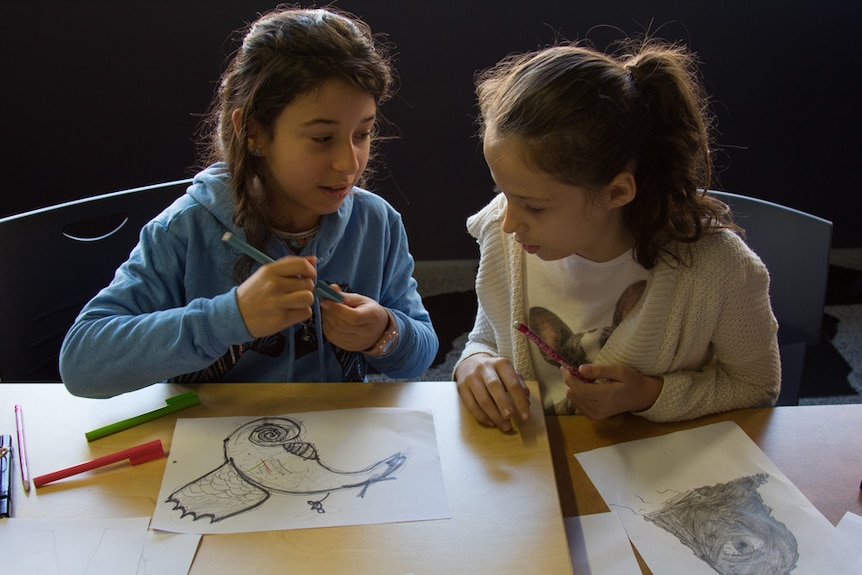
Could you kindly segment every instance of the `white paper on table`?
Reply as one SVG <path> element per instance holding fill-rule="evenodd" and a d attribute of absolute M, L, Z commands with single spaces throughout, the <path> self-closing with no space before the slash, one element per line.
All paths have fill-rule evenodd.
<path fill-rule="evenodd" d="M 190 569 L 200 542 L 201 535 L 197 534 L 173 533 L 153 530 L 149 530 L 137 571 L 137 575 L 187 575 Z"/>
<path fill-rule="evenodd" d="M 149 517 L 115 519 L 65 519 L 61 520 L 14 518 L 0 521 L 0 555 L 5 573 L 20 575 L 135 575 L 146 537 Z"/>
<path fill-rule="evenodd" d="M 723 422 L 652 438 L 638 440 L 574 454 L 609 507 L 618 513 L 630 538 L 653 573 L 657 575 L 685 575 L 730 573 L 732 563 L 769 564 L 776 573 L 775 566 L 784 563 L 796 573 L 862 573 L 847 549 L 845 541 L 835 536 L 835 528 L 803 495 L 734 422 Z M 666 529 L 646 517 L 660 518 L 676 525 Z M 681 541 L 686 533 L 692 534 L 688 546 Z M 696 556 L 695 549 L 703 554 L 704 559 Z M 708 560 L 719 566 L 713 569 Z"/>
<path fill-rule="evenodd" d="M 837 525 L 837 530 L 853 549 L 861 564 L 862 562 L 862 517 L 854 513 L 847 511 Z"/>
<path fill-rule="evenodd" d="M 426 409 L 388 408 L 359 408 L 262 417 L 178 418 L 151 527 L 159 530 L 192 533 L 232 533 L 438 519 L 449 518 L 449 514 L 432 413 Z"/>
<path fill-rule="evenodd" d="M 614 512 L 565 518 L 565 523 L 573 572 L 579 575 L 641 575 L 641 571 L 622 523 Z"/>

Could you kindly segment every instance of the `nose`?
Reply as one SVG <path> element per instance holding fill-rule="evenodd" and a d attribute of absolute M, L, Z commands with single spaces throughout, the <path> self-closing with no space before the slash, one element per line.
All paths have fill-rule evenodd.
<path fill-rule="evenodd" d="M 339 172 L 349 174 L 355 174 L 358 170 L 362 162 L 361 156 L 363 153 L 362 149 L 356 146 L 353 142 L 348 140 L 337 148 L 333 162 L 333 169 Z"/>
<path fill-rule="evenodd" d="M 517 232 L 523 232 L 523 224 L 518 220 L 514 211 L 507 202 L 504 214 L 504 218 L 502 224 L 502 228 L 505 233 L 511 234 Z"/>

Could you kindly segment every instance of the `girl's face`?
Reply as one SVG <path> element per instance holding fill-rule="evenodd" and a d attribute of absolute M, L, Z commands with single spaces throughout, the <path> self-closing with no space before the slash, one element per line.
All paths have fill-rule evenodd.
<path fill-rule="evenodd" d="M 322 84 L 318 89 L 299 97 L 285 107 L 276 119 L 271 140 L 260 145 L 268 175 L 268 190 L 273 212 L 273 222 L 277 228 L 287 231 L 305 231 L 317 225 L 323 215 L 337 211 L 352 188 L 359 180 L 368 162 L 372 133 L 376 120 L 377 106 L 373 96 L 340 79 L 331 79 Z"/>
<path fill-rule="evenodd" d="M 550 174 L 530 167 L 523 160 L 518 141 L 509 139 L 485 140 L 484 154 L 497 189 L 507 197 L 503 231 L 514 235 L 525 251 L 547 261 L 557 260 L 576 254 L 593 261 L 601 262 L 612 260 L 632 247 L 635 242 L 622 223 L 620 207 L 629 201 L 629 192 L 612 183 L 598 193 L 590 193 L 586 188 L 562 183 Z"/>

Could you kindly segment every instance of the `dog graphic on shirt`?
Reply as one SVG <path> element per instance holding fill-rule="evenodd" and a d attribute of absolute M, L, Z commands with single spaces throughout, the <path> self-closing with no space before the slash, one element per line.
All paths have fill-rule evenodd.
<path fill-rule="evenodd" d="M 543 307 L 536 306 L 529 309 L 528 320 L 530 328 L 572 365 L 577 366 L 587 362 L 588 358 L 581 343 L 585 335 L 594 331 L 598 328 L 577 333 L 570 329 L 568 325 L 553 312 Z M 646 281 L 642 280 L 630 285 L 621 295 L 616 304 L 611 326 L 603 326 L 599 344 L 603 347 L 615 329 L 628 315 L 638 302 L 645 289 Z M 567 396 L 556 405 L 554 411 L 558 414 L 571 414 L 576 412 Z M 556 361 L 540 350 L 543 359 L 551 365 L 558 366 Z"/>

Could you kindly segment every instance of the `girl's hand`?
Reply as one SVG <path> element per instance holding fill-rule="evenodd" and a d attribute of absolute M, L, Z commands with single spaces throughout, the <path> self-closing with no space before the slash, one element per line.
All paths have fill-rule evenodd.
<path fill-rule="evenodd" d="M 316 271 L 312 260 L 294 256 L 287 256 L 272 263 L 261 266 L 237 288 L 236 297 L 241 315 L 250 334 L 256 338 L 268 336 L 278 332 L 293 324 L 303 321 L 311 317 L 314 298 L 313 291 Z"/>
<path fill-rule="evenodd" d="M 631 368 L 619 365 L 586 364 L 579 367 L 581 374 L 590 379 L 594 379 L 596 383 L 586 383 L 572 375 L 564 368 L 560 368 L 565 382 L 569 389 L 566 394 L 578 411 L 593 420 L 602 419 L 621 413 L 642 411 L 652 406 L 660 394 L 663 384 L 662 379 L 645 376 Z"/>
<path fill-rule="evenodd" d="M 328 341 L 344 350 L 362 352 L 372 347 L 382 336 L 389 323 L 389 312 L 375 300 L 359 294 L 342 292 L 337 285 L 332 285 L 333 289 L 342 293 L 345 299 L 340 303 L 329 300 L 320 300 L 323 331 Z"/>
<path fill-rule="evenodd" d="M 469 412 L 482 424 L 508 432 L 512 430 L 511 418 L 517 413 L 521 421 L 526 421 L 530 415 L 530 392 L 522 378 L 514 369 L 511 363 L 506 358 L 494 357 L 483 353 L 470 356 L 458 365 L 455 374 L 458 391 L 462 401 Z"/>

